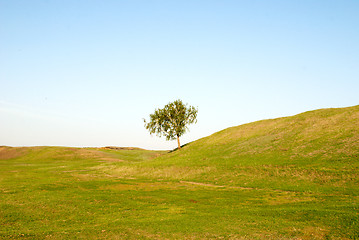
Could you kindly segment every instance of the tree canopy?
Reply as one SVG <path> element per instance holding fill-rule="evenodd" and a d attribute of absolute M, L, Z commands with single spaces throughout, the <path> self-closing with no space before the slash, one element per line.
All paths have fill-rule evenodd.
<path fill-rule="evenodd" d="M 168 103 L 164 108 L 160 109 L 156 109 L 154 113 L 150 115 L 150 119 L 148 123 L 144 118 L 145 128 L 149 130 L 150 134 L 155 134 L 160 137 L 163 136 L 168 140 L 173 140 L 177 139 L 178 144 L 178 148 L 181 148 L 179 137 L 183 135 L 188 129 L 188 125 L 192 124 L 197 122 L 197 117 L 198 109 L 192 106 L 185 104 L 180 100 L 176 100 L 176 101 Z"/>

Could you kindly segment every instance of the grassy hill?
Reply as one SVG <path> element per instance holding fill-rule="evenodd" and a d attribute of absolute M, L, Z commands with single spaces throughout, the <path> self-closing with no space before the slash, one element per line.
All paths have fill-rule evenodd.
<path fill-rule="evenodd" d="M 358 193 L 359 145 L 359 106 L 335 109 L 324 109 L 303 113 L 295 116 L 275 119 L 265 120 L 229 128 L 189 144 L 179 151 L 175 151 L 157 158 L 132 167 L 135 174 L 151 177 L 167 177 L 171 179 L 184 180 L 200 180 L 207 183 L 213 183 L 223 185 L 249 187 L 257 187 L 288 190 L 319 191 L 333 191 L 338 190 Z M 128 166 L 126 166 L 126 171 L 122 172 L 121 168 L 115 170 L 123 174 L 132 174 Z"/>
<path fill-rule="evenodd" d="M 226 129 L 187 145 L 180 150 L 171 152 L 113 148 L 89 149 L 50 147 L 18 148 L 0 147 L 0 239 L 26 238 L 31 239 L 320 239 L 359 239 L 359 106 L 346 108 L 316 110 L 289 117 L 259 121 Z"/>

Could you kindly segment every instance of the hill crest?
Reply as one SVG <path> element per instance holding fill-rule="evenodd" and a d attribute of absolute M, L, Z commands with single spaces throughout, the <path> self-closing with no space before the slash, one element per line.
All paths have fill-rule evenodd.
<path fill-rule="evenodd" d="M 190 161 L 194 161 L 200 157 L 208 159 L 231 159 L 232 161 L 239 162 L 259 161 L 263 163 L 267 159 L 268 163 L 287 164 L 294 161 L 309 162 L 315 159 L 324 161 L 346 159 L 357 159 L 359 155 L 359 105 L 351 107 L 322 109 L 305 112 L 292 116 L 258 121 L 228 128 L 188 144 L 182 151 L 177 151 L 163 158 L 179 157 L 184 156 Z"/>

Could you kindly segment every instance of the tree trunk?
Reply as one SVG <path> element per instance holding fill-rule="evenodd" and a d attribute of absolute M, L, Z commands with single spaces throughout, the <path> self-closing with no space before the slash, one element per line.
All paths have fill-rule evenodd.
<path fill-rule="evenodd" d="M 181 149 L 180 140 L 179 141 L 179 136 L 177 135 L 178 149 Z"/>

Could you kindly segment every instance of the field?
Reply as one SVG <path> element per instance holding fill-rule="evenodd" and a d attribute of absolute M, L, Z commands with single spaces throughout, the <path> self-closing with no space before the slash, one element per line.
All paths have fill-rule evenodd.
<path fill-rule="evenodd" d="M 261 121 L 229 128 L 189 144 L 178 150 L 170 152 L 135 149 L 42 147 L 13 148 L 0 146 L 0 239 L 359 239 L 359 106 L 349 108 L 317 110 L 290 117 Z"/>

